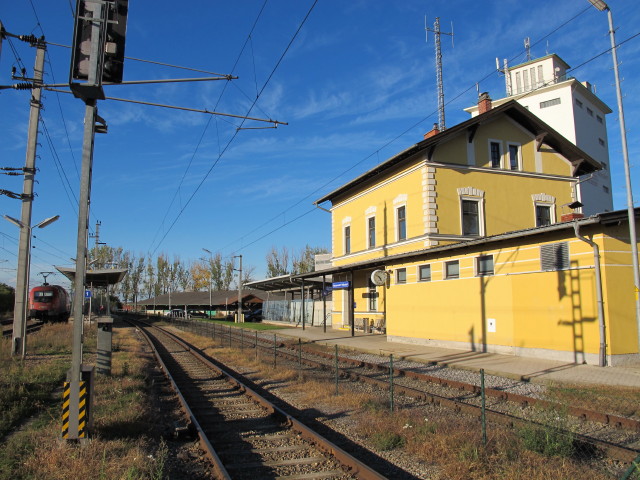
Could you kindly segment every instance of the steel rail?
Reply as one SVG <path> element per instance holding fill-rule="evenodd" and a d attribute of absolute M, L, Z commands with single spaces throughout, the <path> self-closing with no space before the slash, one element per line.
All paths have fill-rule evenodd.
<path fill-rule="evenodd" d="M 218 478 L 222 480 L 230 480 L 232 478 L 207 437 L 178 386 L 170 371 L 165 363 L 152 340 L 144 328 L 139 328 L 139 330 L 152 350 L 156 359 L 165 375 L 170 383 L 173 390 L 177 396 L 182 409 L 186 414 L 189 420 L 191 426 L 197 432 L 201 447 L 211 462 Z M 134 326 L 139 327 L 142 322 L 133 322 L 128 319 L 124 320 Z"/>
<path fill-rule="evenodd" d="M 240 389 L 245 394 L 261 405 L 284 424 L 288 425 L 303 438 L 315 445 L 326 453 L 332 456 L 349 469 L 349 473 L 354 475 L 363 480 L 383 480 L 387 478 L 377 472 L 350 454 L 269 401 L 245 384 L 236 376 L 214 363 L 199 350 L 165 329 L 138 321 L 133 322 L 126 320 L 133 324 L 143 325 L 147 328 L 159 330 L 166 335 L 208 367 L 214 370 L 228 381 Z M 206 436 L 183 395 L 179 394 L 180 401 L 197 431 L 201 439 Z M 206 445 L 215 456 L 209 457 L 218 460 L 220 468 L 224 469 L 224 465 L 214 450 L 214 448 L 207 439 Z M 169 378 L 170 374 L 164 362 L 162 362 L 153 342 L 150 342 L 156 356 L 161 363 L 163 369 Z M 179 393 L 178 385 L 171 376 L 172 387 Z M 140 329 L 145 333 L 145 338 L 149 340 L 144 329 Z"/>
<path fill-rule="evenodd" d="M 472 416 L 480 417 L 480 407 L 459 400 L 397 384 L 394 384 L 394 389 L 410 397 L 431 402 Z M 611 458 L 627 462 L 633 461 L 638 455 L 640 451 L 573 432 L 572 434 L 579 444 L 594 446 Z M 575 407 L 567 407 L 567 412 L 579 418 L 633 430 L 640 431 L 639 422 L 633 419 L 601 413 Z M 277 355 L 295 363 L 301 362 L 308 366 L 334 372 L 335 366 L 306 358 L 298 359 L 297 345 L 289 347 L 286 342 L 278 342 L 275 349 Z M 426 381 L 432 381 L 441 385 L 461 389 L 479 394 L 479 387 L 471 384 L 441 378 L 400 369 L 394 368 L 394 375 L 403 375 Z M 549 407 L 560 405 L 553 402 L 510 393 L 494 389 L 486 389 L 488 395 L 526 406 L 536 405 Z M 487 416 L 495 422 L 509 426 L 532 425 L 543 426 L 540 423 L 509 414 L 488 409 Z M 339 368 L 340 377 L 375 385 L 385 390 L 389 389 L 388 381 L 378 379 Z M 338 361 L 355 367 L 389 371 L 389 366 L 370 363 L 339 356 Z M 315 355 L 327 359 L 335 360 L 335 356 L 305 347 L 304 352 L 309 355 Z M 260 342 L 266 344 L 257 347 L 270 352 L 274 350 L 273 341 L 261 337 Z M 244 343 L 244 338 L 234 333 L 230 329 L 222 335 L 232 335 Z M 284 350 L 285 346 L 291 353 Z M 254 346 L 253 340 L 249 345 Z"/>

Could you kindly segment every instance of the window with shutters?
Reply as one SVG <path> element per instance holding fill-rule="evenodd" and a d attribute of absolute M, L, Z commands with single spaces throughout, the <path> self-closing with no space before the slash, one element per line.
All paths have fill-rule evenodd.
<path fill-rule="evenodd" d="M 569 251 L 568 242 L 559 242 L 540 246 L 540 252 L 541 270 L 546 271 L 554 271 L 568 269 L 570 265 L 569 258 Z"/>

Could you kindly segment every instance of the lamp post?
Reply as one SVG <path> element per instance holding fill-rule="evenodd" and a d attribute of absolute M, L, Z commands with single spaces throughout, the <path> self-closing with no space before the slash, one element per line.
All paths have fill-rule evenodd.
<path fill-rule="evenodd" d="M 594 7 L 600 11 L 607 11 L 609 28 L 609 32 L 615 79 L 617 101 L 618 107 L 619 125 L 621 137 L 623 158 L 626 183 L 627 205 L 631 252 L 632 257 L 631 259 L 634 278 L 635 292 L 635 309 L 636 321 L 638 332 L 638 352 L 640 355 L 640 299 L 638 294 L 638 290 L 640 286 L 640 272 L 638 260 L 637 238 L 635 224 L 635 216 L 631 182 L 631 176 L 628 155 L 626 132 L 621 90 L 619 78 L 617 52 L 617 47 L 615 41 L 615 33 L 611 11 L 607 3 L 602 0 L 588 0 Z"/>
<path fill-rule="evenodd" d="M 239 258 L 239 266 L 238 273 L 239 271 L 238 282 L 238 315 L 237 322 L 240 323 L 242 322 L 242 255 L 237 255 L 232 258 Z"/>
<path fill-rule="evenodd" d="M 12 342 L 12 352 L 16 355 L 19 349 L 23 360 L 26 353 L 26 333 L 28 302 L 29 288 L 29 277 L 31 254 L 31 246 L 32 230 L 35 228 L 44 228 L 59 219 L 59 215 L 54 216 L 46 219 L 33 226 L 29 226 L 19 220 L 7 215 L 3 215 L 4 218 L 20 228 L 25 230 L 28 238 L 25 246 L 27 251 L 22 255 L 26 260 L 23 273 L 24 282 L 16 282 L 16 289 L 14 315 L 13 335 Z M 19 277 L 21 272 L 18 272 Z"/>
<path fill-rule="evenodd" d="M 202 248 L 203 251 L 209 254 L 209 308 L 208 317 L 211 318 L 212 302 L 212 252 L 206 248 Z"/>

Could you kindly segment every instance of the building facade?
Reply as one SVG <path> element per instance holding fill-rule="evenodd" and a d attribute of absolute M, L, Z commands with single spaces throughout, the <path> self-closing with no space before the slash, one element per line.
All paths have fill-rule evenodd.
<path fill-rule="evenodd" d="M 481 98 L 478 115 L 441 133 L 434 129 L 421 141 L 318 200 L 316 204 L 331 203 L 333 266 L 321 273 L 331 275 L 334 287 L 332 319 L 333 328 L 372 328 L 386 332 L 388 340 L 530 356 L 542 356 L 576 362 L 622 364 L 638 359 L 637 329 L 633 315 L 633 285 L 629 241 L 619 216 L 581 218 L 576 187 L 579 177 L 599 170 L 600 164 L 514 100 L 494 107 L 487 95 Z M 595 243 L 602 260 L 595 261 Z M 596 267 L 602 280 L 595 282 Z"/>
<path fill-rule="evenodd" d="M 601 164 L 602 170 L 581 178 L 577 188 L 578 198 L 584 206 L 582 211 L 586 216 L 613 210 L 606 117 L 612 110 L 596 96 L 594 87 L 589 82 L 580 82 L 575 78 L 566 76 L 570 67 L 558 55 L 553 54 L 505 69 L 506 97 L 492 101 L 495 107 L 514 99 Z M 464 109 L 473 116 L 477 115 L 479 110 L 477 105 Z"/>

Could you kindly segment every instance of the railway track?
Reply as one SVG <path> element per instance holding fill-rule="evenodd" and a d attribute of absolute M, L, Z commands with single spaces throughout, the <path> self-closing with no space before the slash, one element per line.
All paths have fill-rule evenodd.
<path fill-rule="evenodd" d="M 2 332 L 4 338 L 13 336 L 13 320 L 2 320 Z M 27 334 L 36 332 L 41 329 L 44 324 L 44 321 L 31 321 L 27 323 L 26 332 Z"/>
<path fill-rule="evenodd" d="M 381 479 L 386 478 L 324 438 L 262 397 L 245 385 L 238 379 L 221 369 L 175 336 L 161 329 L 143 323 L 135 322 L 153 347 L 157 357 L 178 395 L 181 403 L 200 439 L 200 443 L 214 467 L 217 477 L 223 479 L 360 479 Z"/>
<path fill-rule="evenodd" d="M 349 355 L 331 355 L 292 339 L 287 341 L 263 334 L 247 334 L 244 329 L 222 326 L 211 328 L 213 324 L 183 321 L 177 324 L 203 335 L 216 337 L 221 344 L 241 348 L 255 348 L 261 350 L 262 355 L 272 355 L 291 364 L 334 372 L 340 378 L 361 381 L 383 389 L 392 389 L 397 393 L 419 400 L 423 400 L 479 418 L 482 414 L 481 390 L 478 385 L 434 376 L 406 368 L 393 367 L 388 362 L 367 362 Z M 489 400 L 484 411 L 488 421 L 514 426 L 531 425 L 541 425 L 540 412 L 553 410 L 565 412 L 570 419 L 571 433 L 578 448 L 588 452 L 598 451 L 617 461 L 630 462 L 640 456 L 640 420 L 571 406 L 565 406 L 543 399 L 511 392 L 497 388 L 485 388 L 485 394 Z"/>

